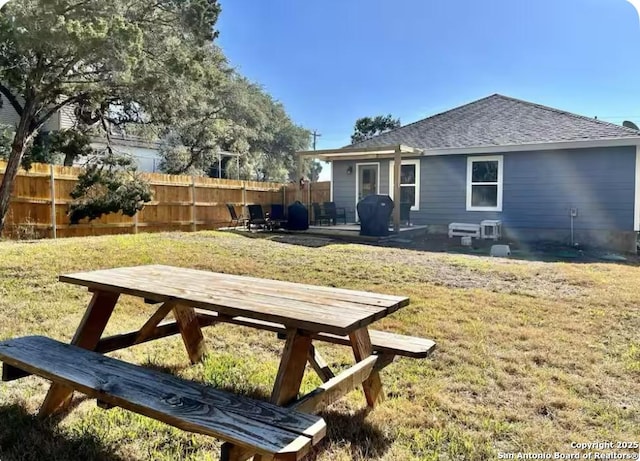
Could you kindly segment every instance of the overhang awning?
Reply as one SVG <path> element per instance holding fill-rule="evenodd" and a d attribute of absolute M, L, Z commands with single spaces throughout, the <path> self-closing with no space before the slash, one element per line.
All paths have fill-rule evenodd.
<path fill-rule="evenodd" d="M 305 151 L 295 152 L 301 158 L 317 158 L 325 161 L 344 160 L 376 159 L 383 158 L 393 159 L 398 152 L 402 156 L 412 155 L 416 156 L 422 154 L 424 150 L 404 145 L 390 145 L 386 146 L 364 147 L 352 147 L 333 149 L 329 149 Z"/>
<path fill-rule="evenodd" d="M 394 197 L 400 197 L 400 181 L 401 161 L 403 157 L 416 156 L 421 156 L 424 150 L 400 144 L 381 146 L 369 147 L 351 147 L 335 149 L 329 149 L 297 152 L 298 159 L 309 158 L 314 158 L 326 161 L 347 160 L 360 160 L 381 159 L 385 158 L 394 160 L 393 176 L 394 178 Z M 394 232 L 398 234 L 400 227 L 400 206 L 394 206 L 393 213 Z M 300 169 L 302 162 L 298 162 L 298 177 L 301 173 Z"/>

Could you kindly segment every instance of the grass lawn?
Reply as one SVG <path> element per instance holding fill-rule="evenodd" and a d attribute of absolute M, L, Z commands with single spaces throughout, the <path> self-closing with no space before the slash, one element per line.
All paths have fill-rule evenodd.
<path fill-rule="evenodd" d="M 570 448 L 571 441 L 640 441 L 640 267 L 616 263 L 573 264 L 504 260 L 349 244 L 315 245 L 313 240 L 268 237 L 255 238 L 215 232 L 194 233 L 147 234 L 20 243 L 0 242 L 0 339 L 21 335 L 42 334 L 69 342 L 90 297 L 81 287 L 56 282 L 58 274 L 100 268 L 157 263 L 284 280 L 410 296 L 412 304 L 377 324 L 376 328 L 435 339 L 439 348 L 430 360 L 398 359 L 381 373 L 388 399 L 379 408 L 365 415 L 362 392 L 353 392 L 324 413 L 329 433 L 315 460 L 495 460 L 500 452 L 588 452 Z M 58 426 L 34 417 L 49 384 L 38 377 L 0 384 L 0 460 L 206 460 L 218 458 L 220 443 L 212 438 L 190 434 L 119 409 L 98 410 L 94 402 L 76 397 L 74 410 Z M 282 344 L 274 334 L 222 324 L 205 330 L 209 352 L 203 364 L 191 366 L 178 336 L 115 352 L 116 357 L 165 369 L 189 379 L 232 388 L 247 395 L 265 397 L 270 393 Z M 153 308 L 133 298 L 122 297 L 106 334 L 132 330 L 144 322 Z M 320 343 L 319 350 L 337 370 L 352 361 L 349 349 Z M 303 382 L 304 390 L 317 386 L 319 379 L 310 371 Z"/>

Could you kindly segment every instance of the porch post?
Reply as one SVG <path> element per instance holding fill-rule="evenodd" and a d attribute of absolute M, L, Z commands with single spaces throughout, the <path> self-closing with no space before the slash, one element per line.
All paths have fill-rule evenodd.
<path fill-rule="evenodd" d="M 400 182 L 401 160 L 401 146 L 399 145 L 395 148 L 394 161 L 394 193 L 393 191 L 394 203 L 393 215 L 394 231 L 395 233 L 399 233 L 400 227 L 400 207 L 401 191 Z"/>
<path fill-rule="evenodd" d="M 302 176 L 302 155 L 298 155 L 297 158 L 297 175 L 295 179 L 295 192 L 296 190 L 295 196 L 295 200 L 298 201 L 302 202 L 303 201 L 300 187 L 300 179 Z"/>

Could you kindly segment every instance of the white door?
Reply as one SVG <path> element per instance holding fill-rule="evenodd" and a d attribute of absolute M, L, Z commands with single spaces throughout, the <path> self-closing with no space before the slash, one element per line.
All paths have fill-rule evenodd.
<path fill-rule="evenodd" d="M 379 193 L 380 179 L 379 171 L 380 167 L 379 163 L 361 163 L 356 165 L 357 180 L 356 181 L 356 221 L 359 221 L 357 214 L 357 203 L 363 198 L 369 195 L 374 195 Z"/>

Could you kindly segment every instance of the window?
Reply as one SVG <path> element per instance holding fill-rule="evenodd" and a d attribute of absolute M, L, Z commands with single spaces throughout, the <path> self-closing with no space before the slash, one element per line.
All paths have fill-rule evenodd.
<path fill-rule="evenodd" d="M 420 184 L 420 159 L 413 159 L 411 160 L 402 160 L 400 174 L 400 203 L 411 203 L 411 210 L 415 211 L 419 210 Z M 389 166 L 389 195 L 393 200 L 394 188 L 394 161 L 390 161 Z"/>
<path fill-rule="evenodd" d="M 502 211 L 503 165 L 503 156 L 481 156 L 479 157 L 468 157 L 467 162 L 467 188 L 466 207 L 467 211 Z"/>

